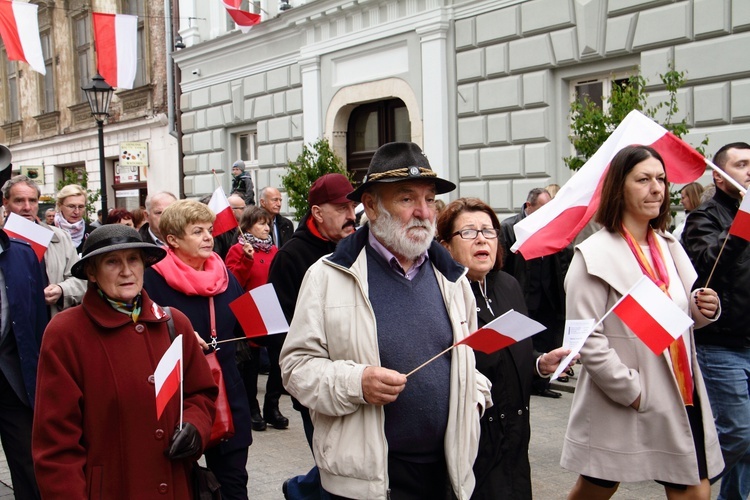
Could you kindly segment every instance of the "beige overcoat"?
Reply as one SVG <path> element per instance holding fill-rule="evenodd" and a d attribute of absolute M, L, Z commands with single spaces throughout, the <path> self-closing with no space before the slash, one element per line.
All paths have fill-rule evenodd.
<path fill-rule="evenodd" d="M 672 369 L 668 350 L 658 357 L 612 313 L 587 339 L 581 352 L 582 371 L 576 388 L 561 457 L 561 465 L 566 469 L 600 479 L 624 482 L 656 480 L 689 485 L 699 483 L 697 460 L 688 419 Z M 577 247 L 565 280 L 568 319 L 601 318 L 643 275 L 624 238 L 602 229 Z M 697 276 L 681 245 L 670 234 L 660 234 L 663 252 L 671 255 L 686 295 L 678 301 L 673 283 L 669 293 L 695 321 L 697 329 L 709 322 L 697 309 L 690 292 Z M 694 344 L 691 339 L 691 355 L 695 386 L 701 405 L 709 478 L 717 476 L 723 470 L 723 462 L 709 402 L 695 353 Z M 641 398 L 639 411 L 629 406 L 640 394 Z"/>

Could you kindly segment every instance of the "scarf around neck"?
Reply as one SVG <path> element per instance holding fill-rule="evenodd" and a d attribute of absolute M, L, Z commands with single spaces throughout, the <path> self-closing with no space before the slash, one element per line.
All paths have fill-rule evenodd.
<path fill-rule="evenodd" d="M 152 266 L 155 271 L 162 276 L 170 287 L 189 296 L 197 296 L 212 297 L 225 291 L 228 286 L 228 276 L 227 269 L 220 257 L 214 252 L 206 262 L 202 271 L 197 271 L 183 262 L 174 252 L 172 248 L 168 248 L 166 257 L 156 264 Z"/>
<path fill-rule="evenodd" d="M 243 245 L 249 242 L 253 246 L 254 250 L 258 250 L 265 253 L 269 253 L 273 245 L 273 240 L 270 234 L 264 241 L 260 239 L 248 232 L 241 232 L 238 238 L 238 242 Z"/>
<path fill-rule="evenodd" d="M 107 301 L 112 308 L 130 317 L 135 324 L 137 322 L 141 312 L 142 294 L 139 293 L 135 298 L 132 303 L 128 303 L 109 298 L 97 285 L 97 291 L 100 297 Z"/>
<path fill-rule="evenodd" d="M 78 247 L 84 238 L 85 226 L 85 220 L 83 219 L 75 223 L 70 223 L 64 218 L 60 212 L 56 212 L 54 218 L 54 224 L 58 227 L 69 233 L 73 242 L 75 247 Z"/>

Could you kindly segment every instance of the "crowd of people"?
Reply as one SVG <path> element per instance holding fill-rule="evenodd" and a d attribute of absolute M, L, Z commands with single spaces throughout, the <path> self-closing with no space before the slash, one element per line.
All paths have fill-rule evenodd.
<path fill-rule="evenodd" d="M 2 187 L 3 208 L 52 231 L 52 238 L 41 261 L 29 244 L 0 231 L 0 411 L 0 433 L 17 498 L 190 498 L 194 493 L 195 462 L 202 456 L 218 481 L 223 499 L 248 499 L 248 454 L 253 432 L 289 427 L 278 405 L 287 392 L 300 414 L 315 466 L 278 486 L 285 498 L 528 499 L 533 497 L 529 456 L 531 395 L 559 398 L 548 377 L 560 368 L 562 383 L 579 371 L 560 466 L 580 475 L 567 494 L 570 499 L 610 499 L 621 482 L 657 481 L 668 498 L 710 499 L 710 484 L 721 480 L 720 500 L 746 499 L 750 493 L 750 327 L 741 319 L 749 300 L 750 242 L 728 233 L 744 194 L 737 186 L 750 187 L 750 144 L 734 142 L 719 149 L 713 161 L 731 180 L 714 171 L 712 196 L 696 182 L 680 188 L 686 218 L 672 234 L 668 172 L 658 151 L 646 146 L 627 146 L 615 155 L 602 181 L 601 202 L 586 238 L 555 254 L 527 260 L 509 250 L 515 241 L 513 226 L 552 200 L 560 186 L 531 189 L 520 213 L 501 222 L 486 201 L 461 196 L 445 204 L 436 197 L 455 191 L 457 185 L 438 176 L 416 143 L 387 143 L 375 152 L 364 179 L 356 188 L 344 174 L 327 174 L 314 181 L 308 193 L 309 208 L 296 225 L 281 215 L 282 193 L 272 185 L 256 191 L 242 161 L 233 163 L 229 204 L 239 226 L 215 238 L 208 200 L 179 200 L 170 192 L 153 192 L 136 211 L 117 208 L 88 223 L 86 190 L 73 184 L 59 190 L 55 208 L 39 215 L 39 185 L 24 176 L 15 176 Z M 614 314 L 597 324 L 571 365 L 559 367 L 572 351 L 562 347 L 566 320 L 601 319 L 644 275 L 695 322 L 660 355 L 656 355 Z M 228 304 L 265 283 L 273 283 L 290 331 L 258 340 L 248 340 Z M 546 331 L 488 355 L 456 343 L 512 309 L 542 323 Z M 176 337 L 182 337 L 182 393 L 156 410 L 154 370 Z M 268 373 L 262 404 L 258 400 L 259 373 Z M 221 412 L 232 428 L 215 435 Z"/>

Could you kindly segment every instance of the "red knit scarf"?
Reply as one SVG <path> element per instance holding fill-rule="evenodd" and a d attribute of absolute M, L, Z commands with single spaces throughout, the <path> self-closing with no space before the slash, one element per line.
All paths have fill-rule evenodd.
<path fill-rule="evenodd" d="M 669 296 L 669 274 L 666 268 L 662 251 L 656 240 L 654 230 L 648 227 L 647 240 L 655 271 L 649 263 L 642 249 L 630 232 L 623 225 L 622 234 L 636 258 L 643 273 L 649 277 L 663 292 Z M 685 406 L 693 406 L 693 381 L 684 339 L 680 335 L 669 347 L 673 370 Z"/>

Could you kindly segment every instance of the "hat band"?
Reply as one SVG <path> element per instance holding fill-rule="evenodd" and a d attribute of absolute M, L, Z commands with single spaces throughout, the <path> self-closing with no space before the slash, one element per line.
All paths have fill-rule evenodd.
<path fill-rule="evenodd" d="M 414 172 L 415 167 L 405 167 L 407 168 L 396 169 L 385 172 L 372 174 L 367 177 L 366 182 L 371 182 L 389 178 L 398 178 L 421 177 L 437 177 L 437 174 L 433 170 L 420 167 L 418 170 L 420 175 L 415 175 Z"/>
<path fill-rule="evenodd" d="M 125 236 L 115 236 L 106 239 L 94 244 L 87 248 L 84 257 L 89 254 L 97 250 L 113 245 L 117 244 L 130 243 L 137 243 L 142 244 L 144 243 L 141 239 L 133 237 Z"/>

